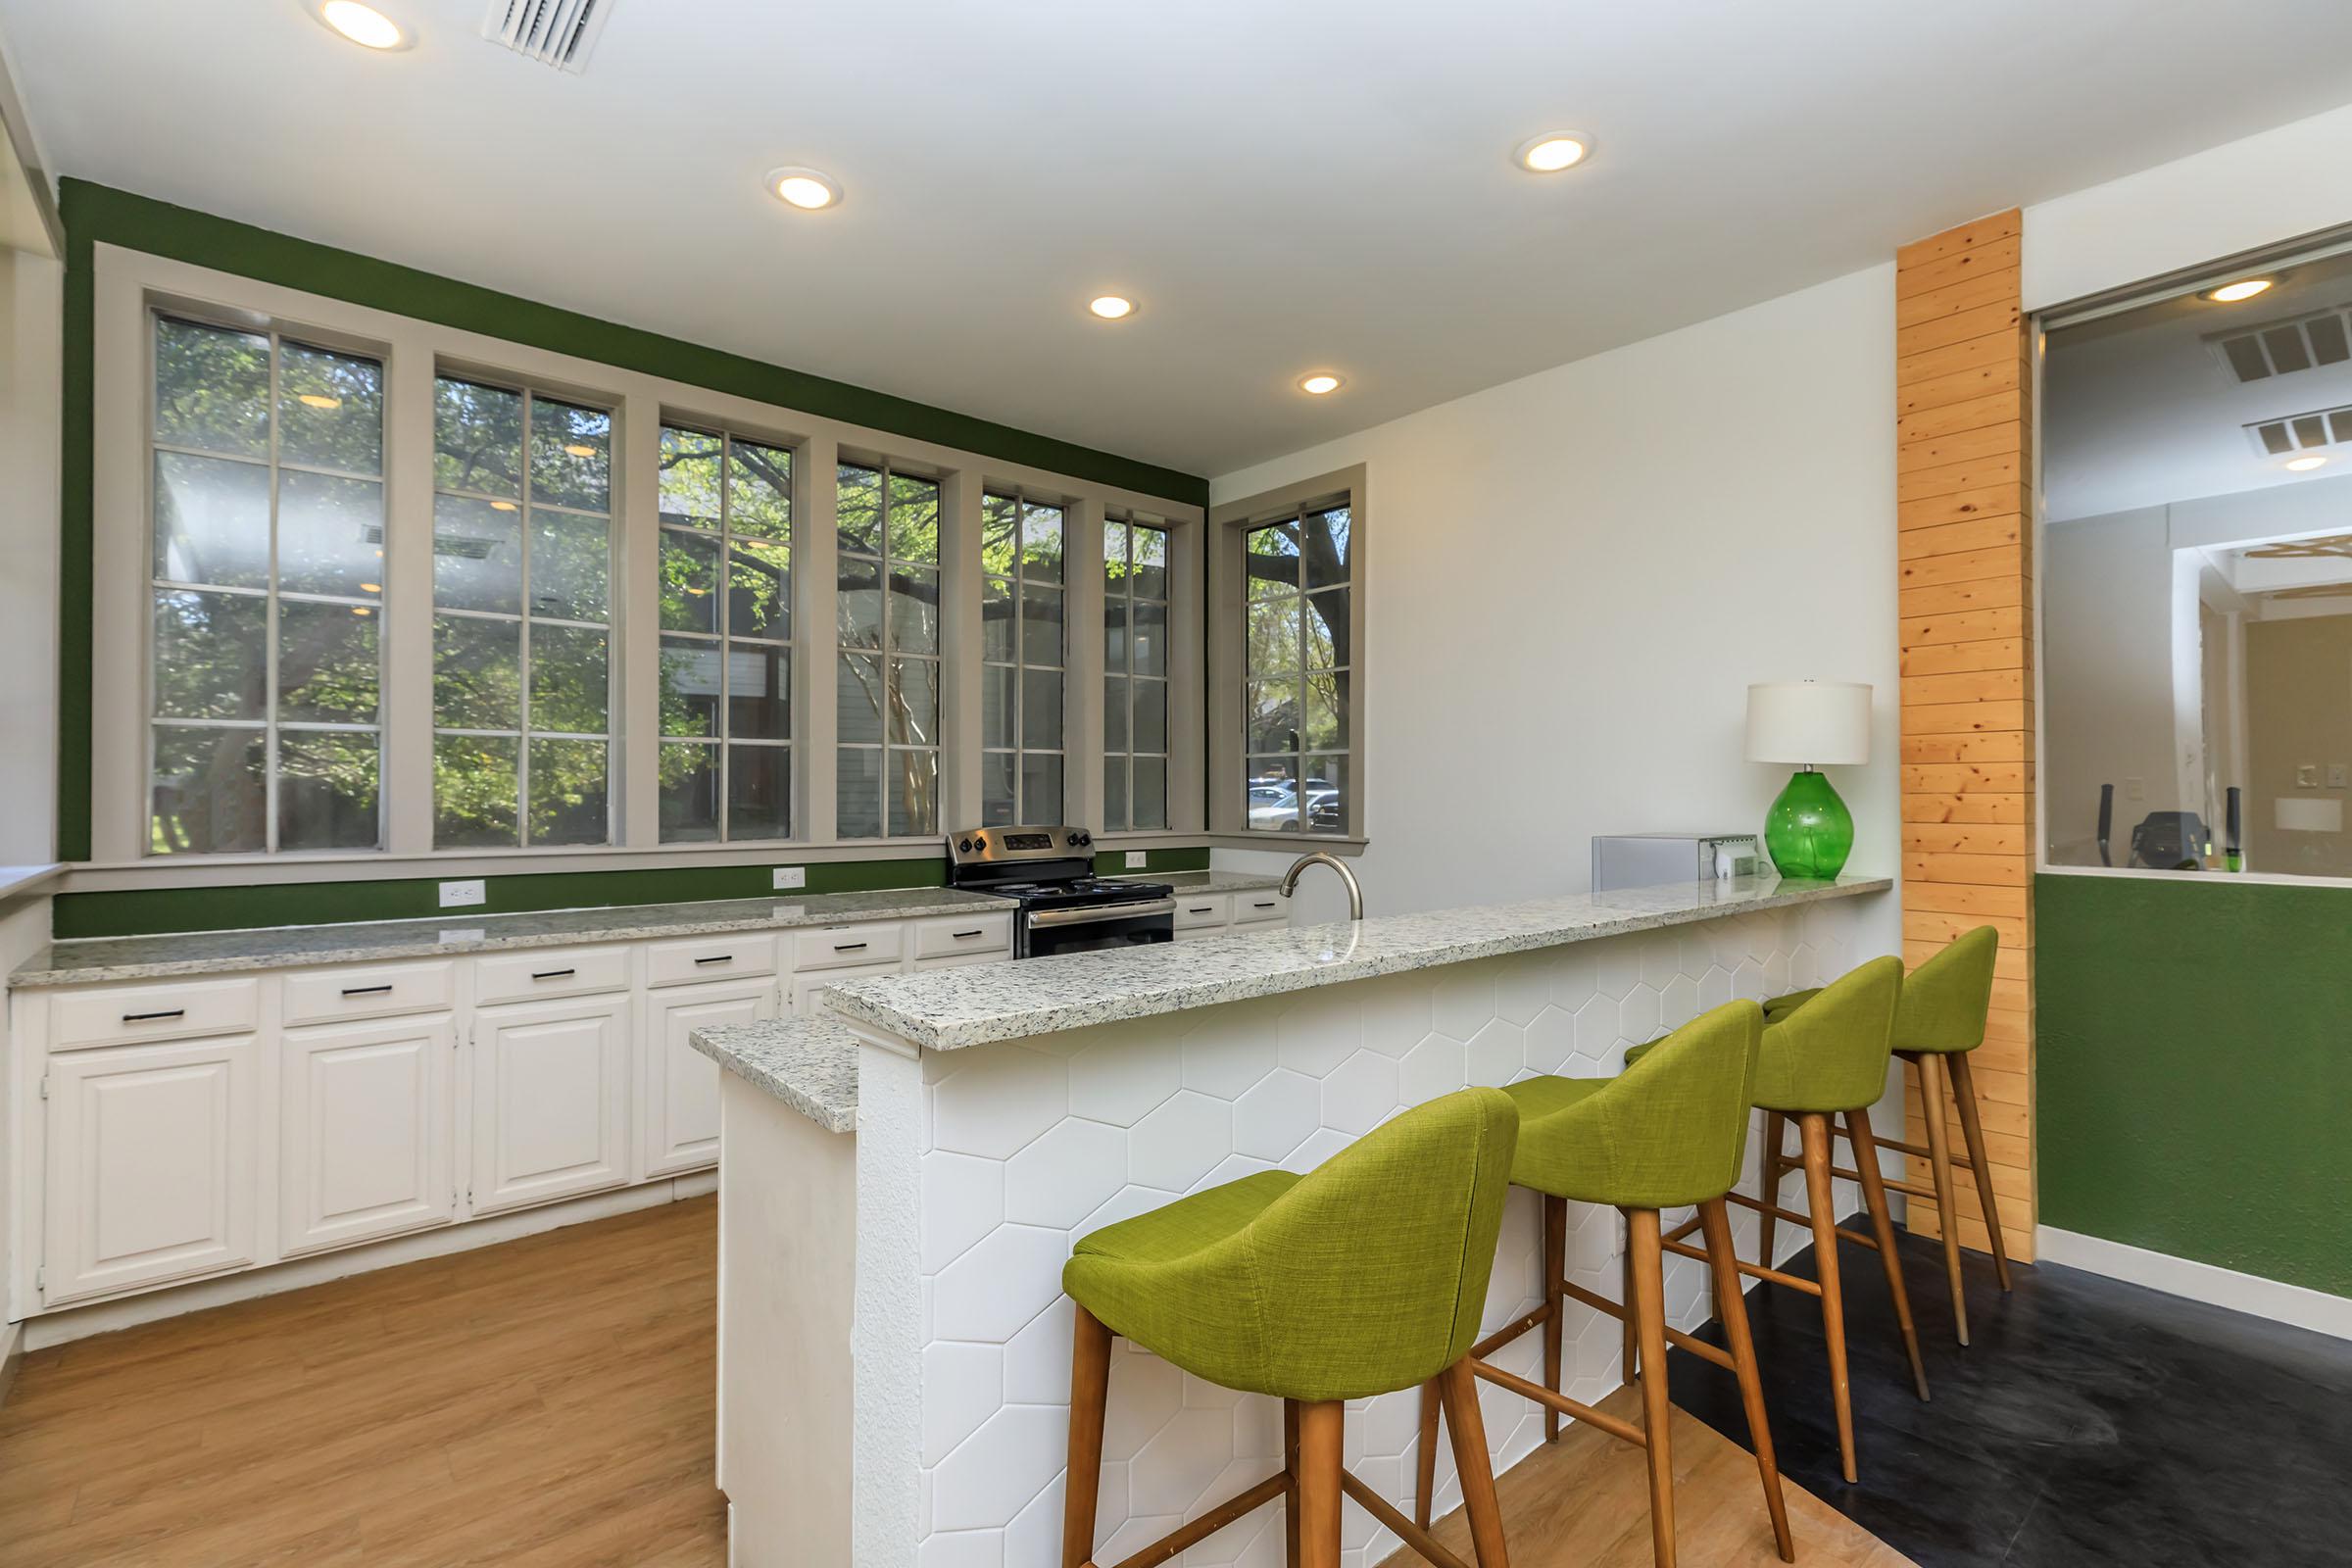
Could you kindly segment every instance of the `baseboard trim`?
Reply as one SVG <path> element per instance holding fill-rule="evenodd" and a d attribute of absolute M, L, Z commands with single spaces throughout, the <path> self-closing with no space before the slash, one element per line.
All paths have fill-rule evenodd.
<path fill-rule="evenodd" d="M 279 1294 L 361 1273 L 495 1245 L 553 1230 L 707 1195 L 717 1190 L 715 1170 L 699 1172 L 381 1241 L 377 1243 L 38 1316 L 22 1323 L 24 1350 L 31 1350 L 225 1304 Z"/>
<path fill-rule="evenodd" d="M 2352 1341 L 2352 1298 L 2044 1225 L 2036 1230 L 2038 1258 L 2147 1287 L 2160 1292 Z"/>
<path fill-rule="evenodd" d="M 12 1388 L 25 1349 L 23 1323 L 0 1323 L 0 1403 L 4 1403 Z"/>

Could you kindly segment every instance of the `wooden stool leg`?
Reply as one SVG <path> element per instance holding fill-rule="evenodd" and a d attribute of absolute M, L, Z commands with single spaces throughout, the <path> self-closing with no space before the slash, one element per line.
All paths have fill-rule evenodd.
<path fill-rule="evenodd" d="M 1298 1492 L 1298 1560 L 1301 1568 L 1340 1568 L 1344 1404 L 1336 1400 L 1308 1402 L 1299 1407 Z"/>
<path fill-rule="evenodd" d="M 1866 1108 L 1847 1112 L 1846 1122 L 1855 1156 L 1856 1165 L 1896 1314 L 1899 1331 L 1913 1374 L 1917 1396 L 1925 1402 L 1931 1396 L 1908 1298 L 1876 1146 Z"/>
<path fill-rule="evenodd" d="M 1970 1344 L 1947 1125 L 1945 1117 L 1945 1077 L 1941 1055 L 1922 1053 L 1917 1059 L 1921 1082 L 1921 1098 L 1933 1179 L 1958 1344 L 1964 1347 Z"/>
<path fill-rule="evenodd" d="M 1435 1469 L 1440 1417 L 1441 1392 L 1439 1379 L 1433 1379 L 1421 1385 L 1414 1520 L 1425 1531 L 1431 1525 L 1435 1481 Z"/>
<path fill-rule="evenodd" d="M 1782 1561 L 1794 1562 L 1793 1544 L 1763 1396 L 1750 1328 L 1736 1263 L 1736 1250 L 1725 1200 L 1718 1198 L 1698 1206 L 1719 1305 L 1718 1316 L 1724 1327 L 1778 1549 Z"/>
<path fill-rule="evenodd" d="M 1478 1568 L 1507 1568 L 1507 1556 L 1498 1500 L 1470 1359 L 1466 1357 L 1440 1374 L 1437 1382 L 1443 1396 Z"/>
<path fill-rule="evenodd" d="M 1544 1194 L 1543 1200 L 1544 1218 L 1543 1263 L 1544 1292 L 1549 1315 L 1544 1326 L 1543 1354 L 1545 1387 L 1556 1393 L 1562 1392 L 1564 1317 L 1565 1297 L 1561 1285 L 1565 1272 L 1567 1206 L 1565 1199 Z M 1557 1442 L 1560 1434 L 1560 1414 L 1546 1405 L 1544 1412 L 1545 1443 Z"/>
<path fill-rule="evenodd" d="M 1765 1138 L 1761 1169 L 1760 1196 L 1767 1204 L 1777 1206 L 1780 1202 L 1780 1181 L 1787 1168 L 1784 1157 L 1787 1115 L 1780 1111 L 1766 1111 Z M 1762 1213 L 1758 1264 L 1766 1268 L 1777 1267 L 1773 1254 L 1777 1222 L 1776 1215 L 1769 1206 Z"/>
<path fill-rule="evenodd" d="M 1112 1337 L 1108 1328 L 1080 1305 L 1075 1308 L 1062 1555 L 1062 1568 L 1084 1568 L 1093 1559 L 1107 1396 L 1108 1367 Z"/>
<path fill-rule="evenodd" d="M 1642 1360 L 1642 1391 L 1655 1566 L 1673 1568 L 1676 1560 L 1670 1424 L 1665 1348 L 1660 1219 L 1656 1209 L 1628 1210 L 1633 1291 L 1631 1320 L 1637 1321 Z"/>
<path fill-rule="evenodd" d="M 1983 1212 L 1986 1221 L 1989 1243 L 2000 1290 L 2006 1293 L 2012 1289 L 2011 1275 L 1982 1126 L 1980 1104 L 1973 1083 L 1973 1072 L 1967 1054 L 1953 1054 L 1947 1060 L 1965 1140 Z"/>
<path fill-rule="evenodd" d="M 1629 1389 L 1637 1384 L 1640 1359 L 1640 1348 L 1637 1323 L 1633 1308 L 1635 1297 L 1634 1280 L 1634 1258 L 1631 1241 L 1630 1216 L 1627 1248 L 1622 1260 L 1621 1303 L 1622 1337 L 1622 1384 Z"/>
<path fill-rule="evenodd" d="M 1859 1480 L 1855 1451 L 1831 1177 L 1832 1155 L 1828 1118 L 1821 1113 L 1803 1113 L 1799 1121 L 1818 1281 L 1822 1289 L 1822 1307 L 1844 1480 L 1851 1484 Z"/>
<path fill-rule="evenodd" d="M 1285 1505 L 1286 1568 L 1299 1568 L 1300 1540 L 1299 1535 L 1300 1504 L 1298 1485 L 1299 1469 L 1299 1402 L 1294 1399 L 1284 1399 L 1284 1454 L 1286 1478 Z"/>

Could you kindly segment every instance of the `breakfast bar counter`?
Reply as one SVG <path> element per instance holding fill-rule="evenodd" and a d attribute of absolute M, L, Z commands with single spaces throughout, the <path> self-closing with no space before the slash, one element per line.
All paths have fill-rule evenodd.
<path fill-rule="evenodd" d="M 705 1032 L 694 1045 L 722 1063 L 719 1483 L 728 1495 L 734 1563 L 855 1562 L 863 1568 L 973 1563 L 1037 1568 L 1058 1564 L 1072 1316 L 1058 1280 L 1073 1239 L 1202 1188 L 1274 1167 L 1303 1171 L 1403 1108 L 1462 1088 L 1542 1073 L 1606 1077 L 1626 1052 L 1718 1004 L 1817 984 L 1896 944 L 1878 877 L 1804 884 L 1766 877 L 1566 897 L 848 982 L 821 994 L 823 1017 Z M 1205 1385 L 1122 1343 L 1113 1360 L 1098 1560 L 1112 1561 L 1279 1467 L 1280 1406 Z M 1416 1400 L 1400 1394 L 1373 1400 L 1349 1425 L 1350 1467 L 1409 1513 Z M 1540 1302 L 1537 1207 L 1514 1192 L 1486 1307 L 1491 1329 Z M 1581 1310 L 1570 1320 L 1569 1395 L 1594 1400 L 1616 1383 L 1619 1335 L 1614 1321 Z M 1571 1205 L 1570 1277 L 1614 1295 L 1623 1243 L 1618 1215 Z M 1280 1521 L 1260 1512 L 1196 1545 L 1187 1562 L 1280 1561 Z M 1707 1317 L 1702 1264 L 1670 1259 L 1666 1285 L 1671 1321 L 1693 1328 Z M 1488 1431 L 1498 1469 L 1531 1452 L 1543 1430 L 1533 1405 Z M 1378 1563 L 1396 1539 L 1350 1509 L 1346 1561 Z M 1497 1357 L 1506 1370 L 1537 1376 L 1534 1337 Z M 1449 1462 L 1441 1465 L 1438 1512 L 1457 1502 Z"/>

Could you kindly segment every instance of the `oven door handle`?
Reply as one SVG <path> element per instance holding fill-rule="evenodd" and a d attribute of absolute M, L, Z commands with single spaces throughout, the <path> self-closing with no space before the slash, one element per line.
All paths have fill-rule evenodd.
<path fill-rule="evenodd" d="M 1052 909 L 1028 913 L 1026 923 L 1032 928 L 1045 929 L 1111 922 L 1125 919 L 1157 915 L 1172 915 L 1176 906 L 1173 898 L 1154 901 L 1066 909 Z"/>

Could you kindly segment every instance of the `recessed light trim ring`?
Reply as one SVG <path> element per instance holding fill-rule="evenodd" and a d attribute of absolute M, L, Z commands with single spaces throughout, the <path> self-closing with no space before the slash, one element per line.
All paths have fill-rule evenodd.
<path fill-rule="evenodd" d="M 303 0 L 303 7 L 317 23 L 347 41 L 375 53 L 394 53 L 410 49 L 415 41 L 413 33 L 382 11 L 361 0 Z"/>
<path fill-rule="evenodd" d="M 842 202 L 843 195 L 840 183 L 821 171 L 800 166 L 787 166 L 770 170 L 765 176 L 765 188 L 771 196 L 799 211 L 816 212 L 829 210 Z"/>
<path fill-rule="evenodd" d="M 1513 153 L 1513 162 L 1525 172 L 1541 174 L 1558 173 L 1580 167 L 1590 161 L 1593 150 L 1593 138 L 1580 131 L 1555 129 L 1533 136 L 1519 144 Z"/>

